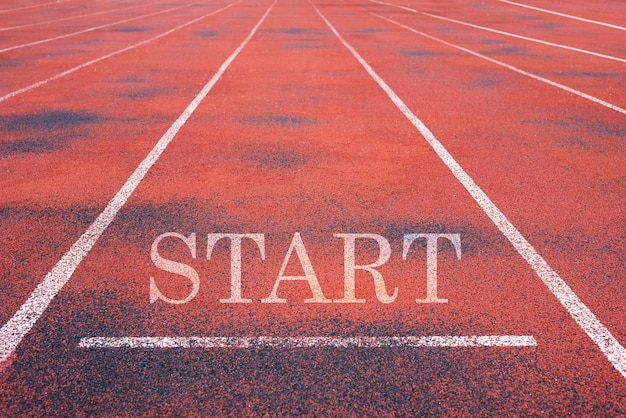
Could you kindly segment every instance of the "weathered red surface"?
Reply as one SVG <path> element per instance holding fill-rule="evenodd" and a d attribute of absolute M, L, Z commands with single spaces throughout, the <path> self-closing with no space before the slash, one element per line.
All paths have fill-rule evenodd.
<path fill-rule="evenodd" d="M 194 113 L 0 373 L 0 409 L 8 415 L 276 414 L 551 415 L 624 415 L 626 383 L 464 189 L 421 136 L 331 32 L 308 2 L 279 0 L 261 28 Z M 624 267 L 624 115 L 421 37 L 368 14 L 371 10 L 417 29 L 625 107 L 624 64 L 476 30 L 361 0 L 355 3 L 318 3 L 320 10 L 423 121 L 484 191 L 622 344 L 626 343 Z M 270 2 L 244 2 L 171 35 L 0 103 L 0 318 L 5 323 L 111 199 L 137 165 L 269 7 Z M 537 347 L 514 348 L 132 349 L 80 349 L 77 342 L 86 336 L 272 336 L 507 335 L 535 335 Z M 0 54 L 0 96 L 131 43 L 147 39 L 213 9 L 195 6 L 123 25 L 138 29 L 116 32 L 113 28 Z M 343 243 L 334 233 L 382 234 L 391 243 L 391 259 L 380 269 L 389 290 L 398 287 L 398 299 L 389 305 L 377 302 L 370 274 L 357 272 L 357 297 L 367 299 L 365 304 L 304 304 L 311 292 L 305 283 L 282 283 L 278 291 L 287 304 L 261 304 L 271 291 L 295 231 L 300 233 L 326 298 L 337 299 L 343 296 Z M 414 2 L 404 4 L 419 10 L 621 57 L 625 55 L 622 32 L 495 2 Z M 183 306 L 149 302 L 149 279 L 152 275 L 165 295 L 182 299 L 189 291 L 186 280 L 158 270 L 149 258 L 153 239 L 166 231 L 198 235 L 196 260 L 182 244 L 162 246 L 162 254 L 192 266 L 201 276 L 197 297 Z M 408 261 L 402 261 L 402 235 L 429 232 L 460 233 L 463 255 L 456 261 L 452 244 L 440 242 L 438 295 L 449 300 L 446 304 L 416 304 L 426 293 L 425 244 L 414 242 Z M 207 233 L 265 233 L 266 260 L 249 241 L 243 245 L 243 294 L 252 304 L 223 304 L 230 290 L 230 247 L 221 241 L 206 261 Z M 3 26 L 66 16 L 79 1 L 0 15 Z M 81 29 L 65 23 L 29 30 L 0 32 L 1 48 Z M 608 3 L 598 11 L 572 1 L 562 11 L 622 25 L 620 4 Z M 147 4 L 142 8 L 80 20 L 82 29 L 175 6 Z M 377 249 L 357 244 L 357 263 L 374 262 Z M 285 274 L 303 274 L 294 257 Z M 99 1 L 88 11 L 105 9 Z M 15 1 L 1 8 L 26 5 Z M 108 3 L 111 10 L 125 3 Z"/>

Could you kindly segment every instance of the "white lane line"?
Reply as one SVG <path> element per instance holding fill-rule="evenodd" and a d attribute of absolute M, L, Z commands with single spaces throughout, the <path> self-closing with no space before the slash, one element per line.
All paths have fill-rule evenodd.
<path fill-rule="evenodd" d="M 265 13 L 242 42 L 224 62 L 184 111 L 159 140 L 149 154 L 139 165 L 94 222 L 72 246 L 69 250 L 46 276 L 16 313 L 0 330 L 0 364 L 8 359 L 25 336 L 35 324 L 53 299 L 70 278 L 75 270 L 90 251 L 98 239 L 112 221 L 150 169 L 155 163 L 178 132 L 218 81 L 230 65 L 248 43 L 272 9 L 277 0 L 274 0 Z"/>
<path fill-rule="evenodd" d="M 368 0 L 371 2 L 390 6 L 420 14 L 434 18 L 486 31 L 502 35 L 524 40 L 559 48 L 608 59 L 620 62 L 626 63 L 626 59 L 578 48 L 524 36 L 477 25 L 462 21 L 420 11 L 391 3 L 375 0 Z"/>
<path fill-rule="evenodd" d="M 31 90 L 45 85 L 52 81 L 59 79 L 75 72 L 99 62 L 110 58 L 122 53 L 150 43 L 156 40 L 166 36 L 185 27 L 193 24 L 205 18 L 218 13 L 242 1 L 243 0 L 239 0 L 226 6 L 192 20 L 151 38 L 132 45 L 86 62 L 50 77 L 4 95 L 0 97 L 0 103 L 4 101 Z"/>
<path fill-rule="evenodd" d="M 613 28 L 621 30 L 626 30 L 626 27 L 610 24 L 605 22 L 588 19 L 577 16 L 567 14 L 545 9 L 507 0 L 498 0 L 501 2 L 526 8 L 564 17 L 577 20 L 595 24 Z"/>
<path fill-rule="evenodd" d="M 255 337 L 90 337 L 82 338 L 78 344 L 79 348 L 318 348 L 325 347 L 348 348 L 382 348 L 405 347 L 534 347 L 538 344 L 533 336 L 526 336 L 499 335 L 495 336 L 387 336 L 369 337 L 365 336 L 345 337 L 331 337 L 327 336 L 311 337 L 271 337 L 267 336 Z"/>
<path fill-rule="evenodd" d="M 626 109 L 620 107 L 575 89 L 523 70 L 513 66 L 471 50 L 455 44 L 453 44 L 405 25 L 389 18 L 370 12 L 374 16 L 387 21 L 415 33 L 427 38 L 468 53 L 475 56 L 486 60 L 516 72 L 558 88 L 586 99 L 626 115 Z"/>
<path fill-rule="evenodd" d="M 0 53 L 22 48 L 41 44 L 78 35 L 81 34 L 90 32 L 108 27 L 114 26 L 144 18 L 161 14 L 168 13 L 172 11 L 192 6 L 194 4 L 192 3 L 172 8 L 127 19 L 122 20 L 115 22 L 90 28 L 75 32 L 41 40 L 14 46 L 2 49 L 0 49 Z"/>
<path fill-rule="evenodd" d="M 425 125 L 408 107 L 391 88 L 341 35 L 314 4 L 309 0 L 319 15 L 335 35 L 350 52 L 382 89 L 396 106 L 416 128 L 454 175 L 497 227 L 512 244 L 517 251 L 527 262 L 543 282 L 577 323 L 602 351 L 616 369 L 626 379 L 626 350 L 610 332 L 596 317 L 567 284 L 548 264 L 465 171 Z"/>
<path fill-rule="evenodd" d="M 81 18 L 86 17 L 104 14 L 113 13 L 125 10 L 141 7 L 145 7 L 147 4 L 140 4 L 117 9 L 104 11 L 72 16 L 58 19 L 32 23 L 14 26 L 0 28 L 0 32 L 11 30 L 19 29 L 28 27 L 37 26 L 53 23 Z"/>
<path fill-rule="evenodd" d="M 34 5 L 26 6 L 10 9 L 6 9 L 0 10 L 0 13 L 4 13 L 9 12 L 22 10 L 40 7 L 53 4 L 58 4 L 70 1 L 73 1 L 71 0 L 56 0 L 56 1 L 38 4 Z"/>

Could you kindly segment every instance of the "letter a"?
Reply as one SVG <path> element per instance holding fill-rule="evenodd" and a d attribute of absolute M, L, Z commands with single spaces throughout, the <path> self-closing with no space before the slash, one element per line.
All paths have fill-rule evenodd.
<path fill-rule="evenodd" d="M 280 298 L 276 295 L 279 284 L 283 281 L 291 281 L 306 280 L 308 283 L 314 297 L 304 300 L 305 303 L 331 303 L 330 299 L 325 298 L 314 271 L 300 235 L 297 231 L 293 238 L 271 293 L 267 298 L 261 300 L 262 303 L 286 303 L 286 299 Z M 297 255 L 305 274 L 304 276 L 284 276 L 285 270 L 294 249 Z"/>

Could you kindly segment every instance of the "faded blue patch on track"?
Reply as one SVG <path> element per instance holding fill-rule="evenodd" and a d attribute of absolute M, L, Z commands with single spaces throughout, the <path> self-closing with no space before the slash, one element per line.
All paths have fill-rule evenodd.
<path fill-rule="evenodd" d="M 290 49 L 323 49 L 334 48 L 334 46 L 317 45 L 305 44 L 288 44 L 283 47 L 283 48 Z"/>
<path fill-rule="evenodd" d="M 17 115 L 0 116 L 0 129 L 10 131 L 29 129 L 45 130 L 62 128 L 100 122 L 100 118 L 96 115 L 85 112 L 65 111 L 47 111 L 29 114 Z"/>
<path fill-rule="evenodd" d="M 430 56 L 446 56 L 451 55 L 448 53 L 438 52 L 422 50 L 409 50 L 407 51 L 400 51 L 400 55 L 405 56 L 415 57 Z"/>
<path fill-rule="evenodd" d="M 352 30 L 348 32 L 355 33 L 365 34 L 376 33 L 380 33 L 385 32 L 387 31 L 383 29 L 373 28 L 367 28 L 363 29 L 357 30 Z"/>
<path fill-rule="evenodd" d="M 150 29 L 149 27 L 129 26 L 127 27 L 123 27 L 112 29 L 113 32 L 134 33 L 135 32 L 142 32 Z"/>
<path fill-rule="evenodd" d="M 195 32 L 194 35 L 195 36 L 202 38 L 211 38 L 217 36 L 218 36 L 219 32 L 217 31 L 212 30 L 209 30 L 205 31 Z"/>
<path fill-rule="evenodd" d="M 268 125 L 293 126 L 304 126 L 317 125 L 317 121 L 313 119 L 308 118 L 304 117 L 297 117 L 286 115 L 267 115 L 265 116 L 250 116 L 240 119 L 240 121 L 247 124 Z"/>

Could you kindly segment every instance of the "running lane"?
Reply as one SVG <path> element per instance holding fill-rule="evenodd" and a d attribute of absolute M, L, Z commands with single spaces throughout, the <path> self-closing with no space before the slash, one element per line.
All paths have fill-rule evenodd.
<path fill-rule="evenodd" d="M 2 401 L 9 413 L 118 415 L 169 414 L 293 415 L 456 414 L 470 415 L 554 414 L 620 415 L 626 390 L 623 378 L 582 331 L 420 135 L 306 1 L 278 2 L 256 33 L 191 116 L 23 342 L 2 376 Z M 484 133 L 502 129 L 492 116 L 473 117 L 487 125 L 469 135 L 446 108 L 452 101 L 462 120 L 471 97 L 460 85 L 434 91 L 438 79 L 455 84 L 455 74 L 436 63 L 438 54 L 397 55 L 414 35 L 368 14 L 365 6 L 320 3 L 320 10 L 406 101 L 476 180 L 531 241 L 534 227 L 555 228 L 550 222 L 528 221 L 543 201 L 544 210 L 560 210 L 561 201 L 540 200 L 530 187 L 540 174 L 527 166 L 533 162 L 546 169 L 533 136 L 526 146 L 533 159 L 516 161 L 511 173 L 499 167 L 499 159 L 515 156 L 514 143 L 489 145 Z M 385 282 L 375 286 L 371 273 L 356 269 L 354 298 L 346 296 L 346 241 L 350 233 L 375 234 L 381 245 L 369 237 L 356 240 L 355 265 L 375 264 L 387 239 L 390 259 L 377 268 Z M 240 35 L 232 42 L 216 43 L 226 50 L 216 62 L 219 66 L 271 5 L 265 2 L 238 6 L 223 25 Z M 417 238 L 403 260 L 403 237 L 419 233 L 458 235 L 460 260 L 450 239 L 439 238 L 436 297 L 427 291 L 426 239 Z M 233 290 L 230 242 L 220 238 L 208 256 L 207 235 L 226 234 L 263 234 L 243 241 L 241 264 L 241 288 Z M 156 237 L 171 232 L 181 235 L 160 241 L 159 256 L 187 265 L 199 274 L 195 283 L 190 268 L 177 269 L 192 279 L 162 271 L 150 258 Z M 126 179 L 120 175 L 115 184 L 99 173 L 104 168 L 91 162 L 93 189 L 85 187 L 75 197 L 98 195 L 100 187 L 115 192 Z M 469 336 L 497 336 L 530 343 L 505 347 L 451 346 Z M 455 336 L 434 347 L 396 346 L 401 337 L 432 337 Z M 174 72 L 168 77 L 193 96 L 202 86 L 190 84 L 185 71 Z M 179 348 L 142 348 L 132 337 L 156 337 L 150 342 Z M 472 110 L 487 108 L 490 98 L 476 95 Z M 277 276 L 306 276 L 307 280 L 280 282 L 275 292 Z M 182 99 L 166 109 L 178 115 L 186 105 Z M 95 80 L 77 77 L 75 87 L 99 84 Z M 409 60 L 425 56 L 429 60 L 416 69 Z M 530 96 L 553 94 L 541 84 Z M 503 190 L 524 169 L 515 190 Z M 290 347 L 313 341 L 330 347 Z M 485 165 L 483 173 L 473 163 L 472 152 Z M 127 345 L 122 348 L 103 347 L 103 340 Z M 98 160 L 104 150 L 94 148 L 89 161 Z M 598 105 L 579 100 L 592 113 Z M 148 135 L 157 140 L 165 129 L 155 130 Z M 441 303 L 415 303 L 431 296 Z M 231 348 L 205 348 L 216 341 Z M 519 112 L 529 113 L 530 104 L 521 103 Z M 506 199 L 529 203 L 521 209 Z M 169 39 L 178 49 L 183 36 Z M 569 194 L 549 189 L 560 200 Z M 348 299 L 362 299 L 365 303 L 339 303 Z M 547 230 L 561 240 L 561 229 Z M 477 149 L 463 151 L 470 141 Z M 528 89 L 529 80 L 515 82 Z M 369 341 L 378 347 L 358 347 Z M 136 69 L 123 67 L 131 77 Z M 215 72 L 207 68 L 205 81 Z"/>
<path fill-rule="evenodd" d="M 626 101 L 622 93 L 626 88 L 624 70 L 626 63 L 626 31 L 614 29 L 548 15 L 528 16 L 527 10 L 511 7 L 499 2 L 484 4 L 482 8 L 475 3 L 461 1 L 435 5 L 417 2 L 408 5 L 409 10 L 403 9 L 402 2 L 370 0 L 362 5 L 383 17 L 393 18 L 398 22 L 451 43 L 560 84 L 564 85 L 626 109 Z"/>
<path fill-rule="evenodd" d="M 53 23 L 37 29 L 27 27 L 6 32 L 6 40 L 0 44 L 0 60 L 3 77 L 0 83 L 0 101 L 4 100 L 6 95 L 37 82 L 89 61 L 154 37 L 168 30 L 214 9 L 218 4 L 202 4 L 194 5 L 180 1 L 169 5 L 148 5 L 131 9 L 125 8 L 114 13 L 87 17 L 77 21 Z"/>
<path fill-rule="evenodd" d="M 214 14 L 147 44 L 113 57 L 0 103 L 0 161 L 1 229 L 0 247 L 2 271 L 1 315 L 3 324 L 10 318 L 42 279 L 94 219 L 170 125 L 240 41 L 244 29 L 252 23 L 243 17 L 232 2 L 213 8 Z M 212 13 L 210 9 L 196 9 L 195 18 Z M 190 60 L 179 60 L 180 51 L 185 51 Z"/>
<path fill-rule="evenodd" d="M 395 22 L 402 22 L 404 28 L 364 12 L 361 19 L 343 19 L 347 28 L 374 28 L 379 32 L 365 40 L 348 36 L 363 52 L 365 58 L 380 63 L 380 72 L 407 102 L 442 139 L 444 144 L 520 230 L 526 232 L 531 241 L 583 300 L 622 342 L 626 342 L 624 311 L 623 256 L 624 246 L 623 225 L 624 135 L 626 129 L 625 116 L 611 109 L 410 31 L 409 27 L 444 40 L 451 38 L 447 34 L 419 25 L 410 14 L 392 17 Z M 543 65 L 554 73 L 564 71 L 558 60 L 544 60 Z M 600 60 L 567 51 L 583 68 L 589 60 Z M 395 48 L 380 49 L 392 41 Z M 614 68 L 624 78 L 624 70 Z M 508 57 L 497 58 L 511 63 Z M 525 68 L 521 57 L 518 66 Z M 607 88 L 598 82 L 600 90 Z"/>

